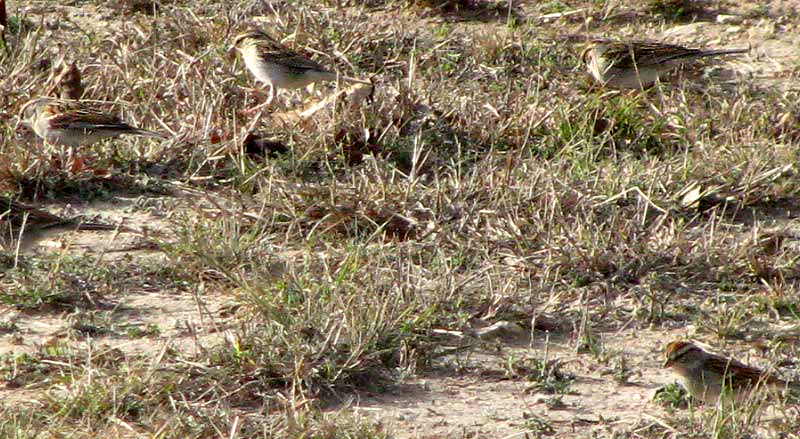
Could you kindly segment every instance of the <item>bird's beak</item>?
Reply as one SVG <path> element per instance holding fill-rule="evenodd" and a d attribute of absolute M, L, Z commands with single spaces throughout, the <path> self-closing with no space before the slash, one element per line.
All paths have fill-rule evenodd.
<path fill-rule="evenodd" d="M 668 357 L 665 361 L 663 365 L 663 368 L 667 368 L 672 366 L 673 362 L 671 358 Z"/>

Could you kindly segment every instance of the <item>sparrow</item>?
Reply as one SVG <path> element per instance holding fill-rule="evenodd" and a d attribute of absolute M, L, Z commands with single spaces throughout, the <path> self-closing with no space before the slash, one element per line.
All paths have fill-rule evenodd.
<path fill-rule="evenodd" d="M 24 225 L 38 229 L 44 229 L 58 227 L 68 227 L 72 226 L 77 227 L 82 230 L 116 230 L 121 227 L 124 230 L 130 230 L 125 227 L 100 223 L 92 221 L 88 221 L 81 217 L 71 218 L 64 218 L 34 207 L 19 202 L 7 197 L 0 197 L 0 221 L 5 222 L 13 228 L 19 228 Z"/>
<path fill-rule="evenodd" d="M 750 49 L 734 49 L 712 50 L 693 49 L 677 45 L 643 42 L 618 42 L 602 40 L 594 40 L 589 43 L 581 53 L 581 60 L 595 80 L 603 86 L 620 89 L 644 89 L 653 85 L 661 76 L 675 69 L 685 62 L 704 57 L 744 53 Z"/>
<path fill-rule="evenodd" d="M 162 138 L 167 138 L 163 134 L 138 128 L 125 123 L 116 115 L 94 108 L 86 101 L 64 100 L 39 96 L 23 105 L 21 112 L 30 124 L 34 132 L 48 143 L 58 144 L 72 147 L 88 145 L 103 139 L 115 137 L 124 134 Z"/>
<path fill-rule="evenodd" d="M 256 80 L 269 85 L 269 96 L 266 104 L 271 103 L 276 96 L 278 88 L 297 89 L 319 81 L 333 81 L 338 78 L 346 81 L 372 85 L 369 81 L 339 75 L 305 56 L 288 48 L 261 30 L 250 30 L 235 37 L 232 46 L 241 56 L 247 69 L 252 73 Z"/>
<path fill-rule="evenodd" d="M 733 401 L 742 402 L 764 393 L 773 396 L 787 391 L 796 392 L 800 389 L 800 384 L 783 380 L 771 374 L 733 359 L 705 351 L 692 342 L 684 341 L 675 341 L 668 344 L 664 353 L 665 357 L 664 368 L 670 368 L 679 376 L 684 387 L 695 398 L 709 404 Z"/>

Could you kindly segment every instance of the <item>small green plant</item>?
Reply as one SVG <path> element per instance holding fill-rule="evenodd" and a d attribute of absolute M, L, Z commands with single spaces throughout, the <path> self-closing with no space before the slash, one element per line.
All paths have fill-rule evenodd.
<path fill-rule="evenodd" d="M 127 329 L 127 334 L 129 338 L 143 338 L 148 337 L 152 338 L 161 335 L 162 331 L 158 325 L 154 324 L 148 324 L 144 327 L 132 326 Z"/>
<path fill-rule="evenodd" d="M 720 301 L 714 305 L 720 309 L 708 313 L 709 317 L 697 319 L 697 323 L 698 329 L 715 334 L 719 339 L 734 338 L 742 336 L 742 328 L 747 327 L 744 323 L 750 316 L 750 310 L 753 305 L 740 303 L 729 304 L 724 301 Z"/>
<path fill-rule="evenodd" d="M 523 425 L 525 429 L 533 433 L 534 437 L 547 436 L 555 434 L 556 431 L 549 420 L 539 415 L 526 412 L 523 415 Z"/>
<path fill-rule="evenodd" d="M 686 409 L 690 404 L 690 400 L 691 398 L 686 390 L 680 385 L 676 383 L 672 383 L 663 387 L 657 391 L 654 398 L 655 402 L 665 407 L 672 409 Z"/>
<path fill-rule="evenodd" d="M 574 378 L 574 376 L 563 371 L 561 361 L 557 359 L 543 360 L 535 358 L 521 358 L 509 357 L 505 365 L 506 373 L 514 378 L 522 377 L 530 382 L 534 383 L 529 389 L 548 394 L 568 394 L 571 392 L 570 385 Z"/>
<path fill-rule="evenodd" d="M 621 353 L 615 357 L 617 361 L 614 361 L 613 371 L 613 375 L 616 382 L 620 384 L 627 384 L 630 377 L 636 373 L 629 368 L 625 355 Z"/>
<path fill-rule="evenodd" d="M 16 322 L 8 320 L 9 321 L 0 321 L 0 335 L 12 333 L 16 332 L 19 328 Z"/>
<path fill-rule="evenodd" d="M 80 311 L 68 317 L 70 328 L 74 336 L 81 337 L 96 337 L 113 333 L 111 321 L 111 312 L 96 311 L 82 312 Z"/>
<path fill-rule="evenodd" d="M 660 15 L 670 20 L 678 20 L 686 18 L 691 18 L 691 16 L 703 12 L 702 5 L 698 2 L 690 0 L 650 0 L 646 7 L 647 10 L 651 13 Z"/>

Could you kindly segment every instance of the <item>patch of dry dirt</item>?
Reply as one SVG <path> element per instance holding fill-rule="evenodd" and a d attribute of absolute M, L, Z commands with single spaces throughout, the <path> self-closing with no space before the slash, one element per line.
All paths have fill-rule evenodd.
<path fill-rule="evenodd" d="M 644 419 L 649 422 L 664 415 L 663 409 L 652 401 L 655 391 L 675 380 L 660 366 L 663 341 L 686 335 L 676 331 L 669 332 L 644 330 L 620 334 L 615 338 L 609 337 L 604 343 L 605 349 L 625 358 L 633 376 L 623 385 L 614 380 L 612 366 L 602 364 L 590 354 L 576 354 L 571 340 L 551 341 L 547 348 L 548 358 L 561 360 L 564 372 L 574 375 L 569 394 L 559 400 L 554 395 L 536 391 L 535 383 L 517 379 L 505 379 L 502 366 L 510 357 L 523 358 L 530 356 L 541 358 L 545 357 L 545 342 L 539 341 L 529 348 L 505 348 L 492 352 L 484 351 L 456 361 L 467 371 L 458 373 L 435 374 L 414 379 L 399 388 L 384 394 L 363 395 L 349 404 L 358 412 L 381 421 L 401 438 L 439 438 L 484 437 L 501 438 L 520 437 L 537 432 L 563 438 L 565 434 L 588 438 L 595 434 L 609 435 L 618 430 L 624 430 Z"/>
<path fill-rule="evenodd" d="M 127 291 L 121 296 L 98 298 L 99 308 L 106 311 L 112 310 L 111 333 L 82 338 L 69 337 L 71 347 L 79 349 L 100 346 L 147 358 L 156 354 L 167 345 L 190 355 L 197 352 L 202 346 L 208 347 L 218 343 L 226 326 L 226 319 L 219 316 L 229 300 L 212 294 L 196 294 L 182 290 L 143 285 Z M 142 234 L 110 231 L 76 231 L 71 227 L 50 229 L 24 235 L 19 251 L 21 257 L 46 254 L 88 254 L 99 258 L 97 263 L 113 263 L 117 260 L 158 262 L 166 257 L 148 244 L 148 238 Z M 0 322 L 7 324 L 13 323 L 17 329 L 0 337 L 0 355 L 16 355 L 35 352 L 39 347 L 67 338 L 72 322 L 71 313 L 33 312 L 18 310 L 12 305 L 0 305 Z M 79 207 L 51 206 L 49 210 L 67 218 L 78 213 L 86 218 L 107 224 L 121 225 L 139 231 L 146 230 L 151 234 L 168 234 L 169 226 L 160 214 L 135 207 L 135 200 L 119 198 L 113 203 L 95 203 Z M 30 401 L 33 392 L 28 390 L 0 388 L 0 401 Z M 158 328 L 158 336 L 127 336 L 129 330 L 145 331 L 152 327 Z"/>

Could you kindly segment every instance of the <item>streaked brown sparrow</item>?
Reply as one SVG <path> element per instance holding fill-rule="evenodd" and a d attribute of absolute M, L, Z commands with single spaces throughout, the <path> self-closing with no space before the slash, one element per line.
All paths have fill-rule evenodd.
<path fill-rule="evenodd" d="M 68 218 L 61 217 L 40 209 L 16 201 L 7 197 L 0 197 L 0 248 L 21 237 L 23 232 L 26 234 L 47 229 L 62 228 L 71 228 L 77 230 L 83 230 L 133 232 L 130 228 L 120 225 L 114 225 L 102 223 L 80 217 Z"/>
<path fill-rule="evenodd" d="M 299 53 L 289 49 L 263 31 L 257 30 L 251 30 L 234 37 L 233 47 L 240 53 L 245 65 L 259 82 L 269 85 L 269 96 L 266 104 L 272 103 L 279 88 L 290 89 L 297 89 L 319 81 L 332 81 L 338 79 L 356 83 L 371 84 L 369 81 L 338 75 L 318 63 Z"/>
<path fill-rule="evenodd" d="M 749 52 L 749 49 L 706 50 L 688 48 L 677 45 L 642 42 L 618 42 L 602 40 L 594 40 L 589 43 L 581 54 L 581 60 L 595 80 L 603 86 L 620 89 L 643 89 L 651 86 L 663 75 L 677 68 L 683 63 L 697 58 Z"/>
<path fill-rule="evenodd" d="M 124 134 L 131 135 L 165 138 L 162 134 L 132 126 L 124 122 L 116 115 L 98 110 L 85 101 L 64 100 L 45 97 L 40 97 L 27 102 L 22 108 L 23 115 L 30 123 L 32 128 L 37 135 L 49 143 L 71 146 L 78 146 L 89 145 L 102 139 L 119 136 Z"/>
<path fill-rule="evenodd" d="M 686 341 L 675 341 L 668 344 L 665 350 L 665 360 L 664 367 L 671 368 L 680 378 L 682 384 L 693 397 L 706 403 L 711 404 L 730 401 L 743 402 L 753 397 L 762 395 L 775 396 L 787 390 L 793 390 L 800 389 L 796 383 L 783 380 L 772 374 L 744 364 L 734 359 L 728 358 L 705 351 L 693 343 Z"/>

